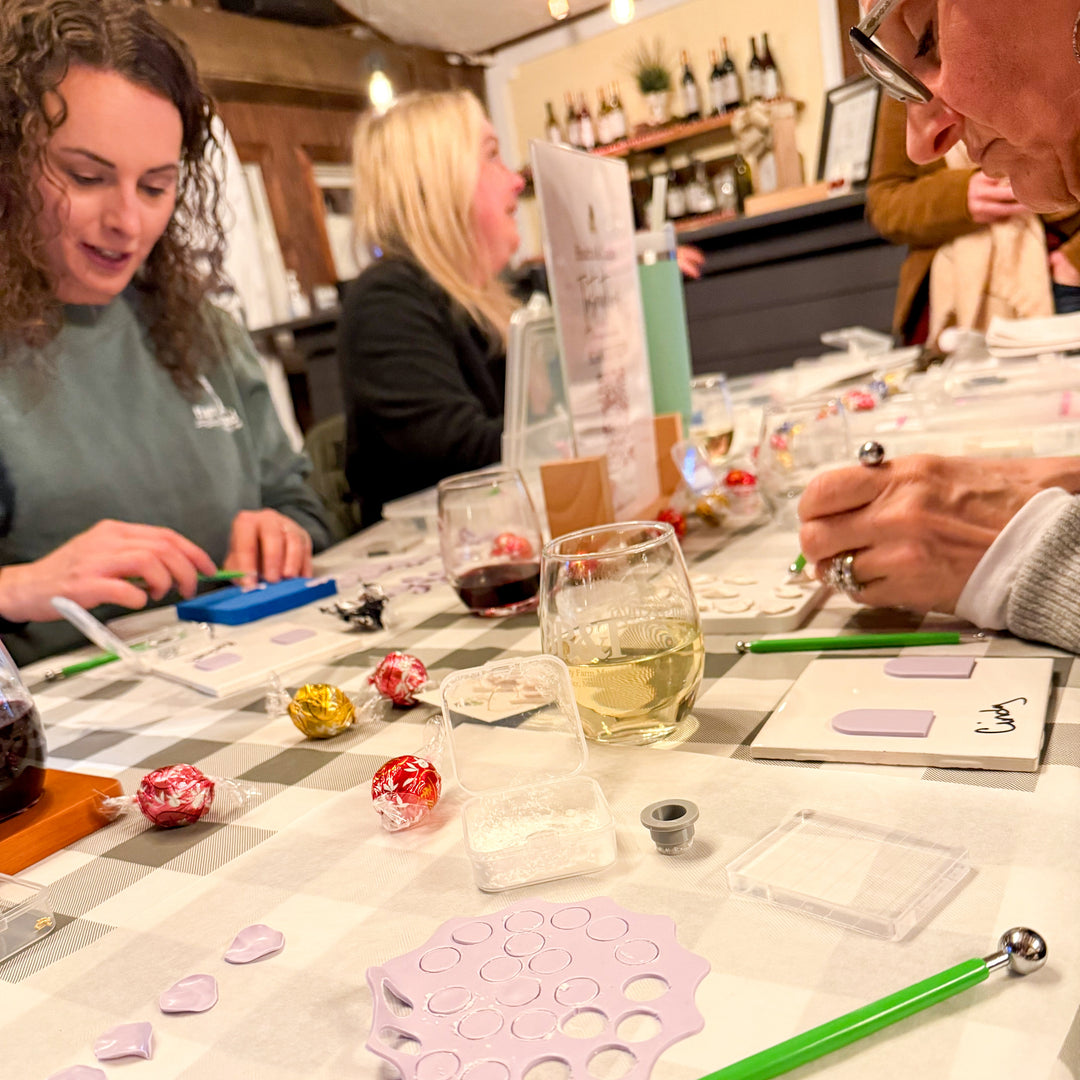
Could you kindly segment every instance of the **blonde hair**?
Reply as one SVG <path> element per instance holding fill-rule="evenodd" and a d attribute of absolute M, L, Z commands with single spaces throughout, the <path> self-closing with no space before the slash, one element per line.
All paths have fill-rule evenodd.
<path fill-rule="evenodd" d="M 480 101 L 468 90 L 411 93 L 400 98 L 384 115 L 369 111 L 358 120 L 353 142 L 355 224 L 358 243 L 372 254 L 415 261 L 485 332 L 493 343 L 505 348 L 509 319 L 516 304 L 505 285 L 495 276 L 479 279 L 487 273 L 473 223 L 472 205 L 479 172 L 481 131 L 486 117 Z"/>

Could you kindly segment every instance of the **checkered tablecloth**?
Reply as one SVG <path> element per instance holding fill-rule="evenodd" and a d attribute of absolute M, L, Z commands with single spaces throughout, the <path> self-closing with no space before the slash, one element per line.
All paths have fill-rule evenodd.
<path fill-rule="evenodd" d="M 1049 964 L 1028 979 L 996 975 L 978 988 L 791 1075 L 838 1078 L 1075 1079 L 1080 1073 L 1080 680 L 1071 655 L 1004 637 L 956 649 L 980 655 L 1054 655 L 1056 675 L 1043 762 L 1037 774 L 753 761 L 748 742 L 814 654 L 738 655 L 734 637 L 710 636 L 694 731 L 680 745 L 643 749 L 591 746 L 588 771 L 600 783 L 616 817 L 619 858 L 605 871 L 492 896 L 476 889 L 461 838 L 462 793 L 451 781 L 429 824 L 407 833 L 385 833 L 371 808 L 368 781 L 386 758 L 420 749 L 430 708 L 421 707 L 320 742 L 306 741 L 286 717 L 266 714 L 262 689 L 217 701 L 154 679 L 139 681 L 107 668 L 52 684 L 40 681 L 41 664 L 25 672 L 47 726 L 51 766 L 118 777 L 128 791 L 152 767 L 184 761 L 211 775 L 242 778 L 259 797 L 226 820 L 155 832 L 138 816 L 125 816 L 23 873 L 50 888 L 58 926 L 52 935 L 0 965 L 0 1075 L 6 1080 L 42 1080 L 67 1065 L 93 1063 L 93 1039 L 114 1024 L 148 1019 L 156 1033 L 153 1059 L 102 1065 L 108 1076 L 197 1080 L 389 1077 L 394 1071 L 366 1049 L 372 1010 L 365 969 L 420 946 L 447 918 L 488 913 L 529 898 L 566 902 L 607 895 L 634 912 L 669 914 L 683 946 L 708 958 L 712 968 L 696 995 L 705 1030 L 666 1051 L 652 1074 L 660 1080 L 690 1080 L 965 959 L 992 953 L 999 933 L 1019 923 L 1036 927 L 1050 943 Z M 797 913 L 731 895 L 722 869 L 731 858 L 801 807 L 888 826 L 968 850 L 975 873 L 923 926 L 900 943 L 870 938 Z M 411 628 L 356 639 L 356 652 L 313 669 L 289 673 L 285 682 L 323 681 L 358 689 L 374 663 L 392 647 L 418 655 L 434 676 L 541 648 L 535 615 L 492 621 L 467 616 L 445 584 L 406 598 Z M 670 796 L 693 799 L 702 812 L 693 849 L 675 859 L 659 855 L 637 818 L 644 805 Z M 204 1015 L 162 1015 L 157 995 L 176 980 L 199 971 L 217 977 L 221 1001 Z M 920 620 L 892 613 L 862 612 L 834 596 L 811 619 L 818 630 L 914 628 Z M 236 931 L 255 922 L 284 931 L 285 951 L 253 966 L 232 967 L 221 959 Z M 755 539 L 744 535 L 710 556 L 711 534 L 690 538 L 689 560 L 736 559 Z M 325 564 L 341 574 L 356 562 L 355 544 L 335 551 Z M 536 1079 L 560 1075 L 550 1064 Z"/>

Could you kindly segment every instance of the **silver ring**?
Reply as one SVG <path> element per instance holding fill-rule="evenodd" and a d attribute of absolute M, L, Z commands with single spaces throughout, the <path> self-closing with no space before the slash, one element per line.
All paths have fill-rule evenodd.
<path fill-rule="evenodd" d="M 825 578 L 828 585 L 854 599 L 862 591 L 862 586 L 855 577 L 853 565 L 855 556 L 854 552 L 846 552 L 833 557 L 829 565 Z"/>
<path fill-rule="evenodd" d="M 876 467 L 882 464 L 885 458 L 885 450 L 882 444 L 874 440 L 868 440 L 861 445 L 858 451 L 857 456 L 859 463 L 865 466 L 872 467 Z"/>

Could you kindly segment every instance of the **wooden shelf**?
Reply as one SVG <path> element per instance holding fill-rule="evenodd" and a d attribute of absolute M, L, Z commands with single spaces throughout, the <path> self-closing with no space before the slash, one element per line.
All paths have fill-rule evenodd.
<path fill-rule="evenodd" d="M 612 157 L 625 157 L 637 152 L 641 152 L 665 146 L 671 143 L 692 138 L 696 136 L 730 128 L 733 114 L 723 114 L 688 123 L 677 121 L 660 126 L 641 129 L 627 138 L 595 149 L 593 153 L 599 156 Z"/>
<path fill-rule="evenodd" d="M 695 215 L 677 219 L 674 223 L 676 234 L 692 231 L 736 219 L 739 215 L 733 210 L 718 210 L 705 214 Z"/>

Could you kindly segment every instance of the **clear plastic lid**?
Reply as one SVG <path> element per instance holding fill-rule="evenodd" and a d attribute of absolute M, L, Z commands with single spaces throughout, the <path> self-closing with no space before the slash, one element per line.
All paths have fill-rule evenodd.
<path fill-rule="evenodd" d="M 587 750 L 568 668 L 557 656 L 543 655 L 495 661 L 478 668 L 462 670 L 444 678 L 441 687 L 442 709 L 457 778 L 466 791 L 474 795 L 493 793 L 547 782 L 579 773 L 587 762 Z"/>

